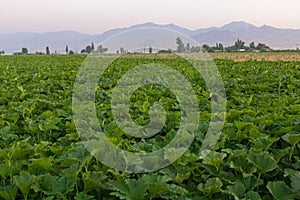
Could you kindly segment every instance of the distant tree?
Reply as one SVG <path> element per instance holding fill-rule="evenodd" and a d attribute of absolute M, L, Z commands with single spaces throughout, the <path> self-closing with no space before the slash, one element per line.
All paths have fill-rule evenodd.
<path fill-rule="evenodd" d="M 204 51 L 209 51 L 210 48 L 209 45 L 206 44 L 202 45 L 203 52 Z"/>
<path fill-rule="evenodd" d="M 85 50 L 85 52 L 89 54 L 90 53 L 92 52 L 92 47 L 89 45 L 88 45 Z"/>
<path fill-rule="evenodd" d="M 188 42 L 186 45 L 186 52 L 188 52 L 189 54 L 190 50 L 190 44 Z"/>
<path fill-rule="evenodd" d="M 172 53 L 174 51 L 170 48 L 166 51 L 168 51 L 168 53 Z"/>
<path fill-rule="evenodd" d="M 125 51 L 123 47 L 120 47 L 120 53 L 123 54 L 125 53 Z"/>
<path fill-rule="evenodd" d="M 167 50 L 159 50 L 158 53 L 169 53 L 169 51 Z"/>
<path fill-rule="evenodd" d="M 22 54 L 28 54 L 28 49 L 24 47 L 23 47 L 21 51 Z"/>
<path fill-rule="evenodd" d="M 69 55 L 71 55 L 75 54 L 73 50 L 70 50 L 69 53 Z"/>
<path fill-rule="evenodd" d="M 184 52 L 185 49 L 184 44 L 181 38 L 179 36 L 176 40 L 176 44 L 178 45 L 177 48 L 177 52 L 180 53 Z"/>
<path fill-rule="evenodd" d="M 103 49 L 103 46 L 101 45 L 100 44 L 97 48 L 97 52 L 102 53 Z"/>
<path fill-rule="evenodd" d="M 196 46 L 192 46 L 190 50 L 190 52 L 195 53 L 196 51 L 196 53 L 201 51 L 201 47 L 199 46 L 194 47 Z"/>
<path fill-rule="evenodd" d="M 70 53 L 69 52 L 69 48 L 67 44 L 66 46 L 66 54 Z"/>
<path fill-rule="evenodd" d="M 269 48 L 266 44 L 261 43 L 258 43 L 257 47 L 256 45 L 256 49 L 263 52 L 269 50 L 270 50 L 270 46 Z"/>
<path fill-rule="evenodd" d="M 255 48 L 255 43 L 253 42 L 252 41 L 249 45 L 250 50 L 254 50 L 256 47 Z"/>
<path fill-rule="evenodd" d="M 220 43 L 219 44 L 219 49 L 220 51 L 224 51 L 224 45 Z"/>
<path fill-rule="evenodd" d="M 150 45 L 149 49 L 149 53 L 152 54 L 153 49 L 152 48 Z"/>
<path fill-rule="evenodd" d="M 2 55 L 6 53 L 4 52 L 6 51 L 2 50 L 0 51 L 0 55 Z"/>
<path fill-rule="evenodd" d="M 214 50 L 223 51 L 224 49 L 224 48 L 223 44 L 219 43 L 216 43 L 216 46 L 210 50 Z"/>
<path fill-rule="evenodd" d="M 46 48 L 46 54 L 49 55 L 50 54 L 50 50 L 48 46 Z"/>
<path fill-rule="evenodd" d="M 237 50 L 244 49 L 245 45 L 245 42 L 241 41 L 243 40 L 238 39 L 237 40 L 234 45 L 236 49 Z"/>
<path fill-rule="evenodd" d="M 87 50 L 83 49 L 81 50 L 81 54 L 83 54 L 87 52 L 85 51 Z"/>
<path fill-rule="evenodd" d="M 105 48 L 101 45 L 100 44 L 97 48 L 97 52 L 100 53 L 104 53 L 108 51 L 108 48 Z"/>
<path fill-rule="evenodd" d="M 91 45 L 91 49 L 94 50 L 95 49 L 94 44 L 92 41 Z"/>

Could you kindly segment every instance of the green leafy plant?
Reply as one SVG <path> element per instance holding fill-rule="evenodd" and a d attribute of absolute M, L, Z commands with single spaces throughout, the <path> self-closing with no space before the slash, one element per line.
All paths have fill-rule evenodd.
<path fill-rule="evenodd" d="M 160 57 L 153 53 L 147 57 L 139 55 L 123 57 L 113 62 L 100 79 L 95 96 L 95 105 L 99 124 L 109 140 L 120 148 L 133 152 L 153 152 L 169 144 L 176 135 L 181 119 L 181 107 L 176 97 L 168 88 L 155 84 L 149 84 L 137 89 L 130 98 L 129 116 L 139 125 L 149 124 L 151 106 L 158 101 L 166 111 L 167 115 L 164 126 L 157 135 L 145 139 L 135 138 L 126 133 L 117 126 L 111 111 L 111 100 L 113 89 L 123 75 L 133 66 L 151 63 L 161 63 L 179 71 L 190 83 L 199 101 L 200 122 L 192 145 L 180 158 L 166 167 L 155 172 L 140 174 L 132 174 L 107 167 L 92 156 L 83 146 L 75 126 L 72 110 L 72 96 L 75 77 L 85 57 L 81 55 L 0 56 L 0 199 L 10 200 L 21 199 L 158 199 L 300 199 L 300 136 L 300 108 L 299 104 L 300 84 L 300 61 L 262 61 L 250 60 L 239 62 L 228 60 L 214 60 L 220 72 L 225 86 L 227 101 L 227 109 L 225 125 L 221 137 L 208 155 L 203 157 L 199 153 L 209 127 L 210 117 L 218 117 L 218 113 L 211 113 L 211 98 L 215 98 L 210 92 L 200 74 L 185 60 L 173 55 Z M 166 154 L 175 155 L 177 148 L 166 151 Z M 102 148 L 100 152 L 106 152 Z"/>

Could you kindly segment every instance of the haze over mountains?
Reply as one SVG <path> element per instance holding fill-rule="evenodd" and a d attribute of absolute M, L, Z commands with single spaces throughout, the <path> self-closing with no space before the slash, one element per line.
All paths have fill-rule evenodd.
<path fill-rule="evenodd" d="M 214 45 L 217 43 L 222 43 L 225 47 L 233 44 L 238 38 L 246 42 L 247 46 L 252 40 L 256 43 L 264 43 L 274 49 L 294 49 L 299 46 L 300 48 L 300 29 L 287 29 L 277 28 L 265 25 L 260 27 L 241 21 L 242 22 L 232 22 L 221 27 L 217 27 L 203 28 L 195 30 L 192 30 L 172 24 L 161 25 L 152 23 L 146 23 L 132 26 L 128 28 L 120 28 L 112 29 L 98 35 L 92 35 L 84 34 L 72 31 L 48 32 L 46 33 L 31 33 L 25 32 L 6 34 L 0 34 L 0 50 L 3 50 L 8 53 L 16 52 L 20 52 L 22 47 L 27 47 L 30 52 L 45 52 L 46 45 L 50 47 L 51 52 L 57 51 L 59 53 L 64 52 L 67 44 L 70 50 L 71 49 L 78 52 L 93 41 L 97 45 L 106 39 L 116 34 L 137 28 L 156 27 L 161 28 L 165 28 L 173 30 L 189 36 L 196 40 L 201 45 L 205 44 Z"/>

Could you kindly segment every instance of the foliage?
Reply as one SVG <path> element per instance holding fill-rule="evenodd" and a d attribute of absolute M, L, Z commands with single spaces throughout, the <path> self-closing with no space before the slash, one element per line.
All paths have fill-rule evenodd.
<path fill-rule="evenodd" d="M 184 44 L 181 38 L 179 36 L 177 39 L 176 37 L 177 51 L 179 53 L 185 52 L 185 49 Z"/>
<path fill-rule="evenodd" d="M 50 53 L 50 49 L 47 45 L 46 50 L 46 54 L 49 55 Z"/>
<path fill-rule="evenodd" d="M 178 199 L 300 199 L 300 141 L 299 137 L 300 127 L 300 63 L 295 61 L 285 62 L 254 61 L 236 62 L 229 60 L 215 60 L 222 75 L 228 100 L 226 123 L 220 139 L 208 156 L 200 160 L 198 155 L 210 118 L 210 94 L 199 74 L 180 58 L 157 58 L 153 53 L 153 58 L 141 59 L 124 58 L 117 61 L 101 80 L 96 95 L 97 115 L 109 139 L 125 150 L 150 152 L 168 144 L 176 132 L 180 118 L 180 108 L 179 103 L 170 91 L 158 85 L 148 85 L 137 90 L 131 97 L 131 116 L 139 125 L 147 124 L 149 109 L 154 102 L 161 101 L 168 113 L 166 124 L 159 136 L 143 140 L 134 139 L 118 129 L 112 118 L 109 102 L 112 90 L 117 81 L 132 64 L 159 62 L 173 67 L 181 72 L 191 84 L 198 97 L 201 119 L 195 139 L 188 151 L 174 163 L 158 171 L 144 174 L 132 174 L 111 169 L 98 161 L 87 152 L 81 143 L 74 124 L 71 104 L 73 85 L 76 74 L 85 57 L 81 55 L 0 56 L 0 78 L 1 82 L 0 93 L 0 199 Z"/>
<path fill-rule="evenodd" d="M 22 54 L 28 54 L 28 49 L 24 47 L 23 47 L 21 51 Z"/>

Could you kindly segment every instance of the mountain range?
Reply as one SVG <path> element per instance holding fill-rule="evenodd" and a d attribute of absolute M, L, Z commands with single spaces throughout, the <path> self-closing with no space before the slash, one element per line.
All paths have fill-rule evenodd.
<path fill-rule="evenodd" d="M 8 53 L 16 52 L 20 52 L 22 47 L 27 47 L 30 52 L 44 52 L 46 47 L 49 46 L 52 52 L 56 51 L 60 53 L 64 52 L 67 44 L 70 50 L 71 49 L 78 52 L 92 42 L 99 44 L 106 39 L 125 31 L 133 30 L 137 28 L 145 28 L 149 27 L 166 28 L 186 35 L 192 38 L 201 44 L 215 45 L 217 43 L 222 43 L 225 47 L 233 44 L 238 39 L 244 40 L 247 45 L 251 42 L 259 43 L 263 43 L 269 46 L 273 49 L 294 49 L 300 45 L 300 29 L 288 29 L 278 28 L 266 25 L 258 27 L 246 22 L 241 21 L 237 22 L 232 22 L 221 27 L 211 27 L 192 30 L 173 24 L 168 24 L 162 25 L 149 22 L 149 23 L 140 24 L 129 27 L 112 29 L 100 34 L 92 35 L 71 31 L 50 32 L 44 33 L 38 33 L 22 32 L 6 34 L 0 34 L 0 50 L 3 50 Z"/>

